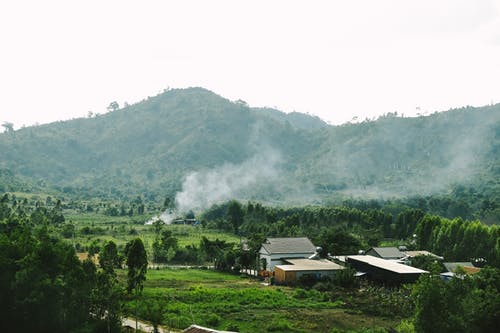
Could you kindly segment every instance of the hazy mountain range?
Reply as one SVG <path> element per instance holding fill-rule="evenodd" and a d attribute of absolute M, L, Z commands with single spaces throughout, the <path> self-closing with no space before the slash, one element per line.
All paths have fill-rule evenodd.
<path fill-rule="evenodd" d="M 204 207 L 218 201 L 233 198 L 244 200 L 252 199 L 278 203 L 311 203 L 343 197 L 395 197 L 447 193 L 459 184 L 481 191 L 495 191 L 499 188 L 500 170 L 500 104 L 478 108 L 467 107 L 415 118 L 405 118 L 390 113 L 375 120 L 337 126 L 329 125 L 317 117 L 296 112 L 288 114 L 269 108 L 251 108 L 243 101 L 232 102 L 200 87 L 168 91 L 135 104 L 101 115 L 25 128 L 0 134 L 0 191 L 44 189 L 77 196 L 133 197 L 138 195 L 151 196 L 177 195 L 179 205 L 186 207 Z"/>

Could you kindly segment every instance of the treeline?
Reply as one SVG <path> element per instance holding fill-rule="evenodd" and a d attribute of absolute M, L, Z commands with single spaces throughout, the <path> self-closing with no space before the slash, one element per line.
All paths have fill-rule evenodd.
<path fill-rule="evenodd" d="M 471 220 L 476 218 L 487 224 L 496 224 L 500 223 L 500 185 L 497 180 L 496 182 L 490 182 L 487 187 L 482 185 L 476 186 L 454 185 L 449 194 L 438 194 L 423 196 L 412 196 L 404 198 L 394 199 L 380 199 L 376 200 L 350 199 L 339 201 L 342 205 L 363 210 L 370 209 L 381 209 L 396 215 L 403 210 L 410 208 L 419 209 L 427 213 L 452 219 L 458 217 Z"/>
<path fill-rule="evenodd" d="M 121 332 L 123 305 L 125 301 L 138 298 L 142 292 L 148 264 L 147 253 L 141 239 L 135 238 L 128 242 L 121 254 L 114 242 L 110 241 L 101 247 L 92 250 L 83 262 L 77 256 L 74 247 L 60 238 L 54 230 L 64 227 L 64 218 L 60 211 L 60 201 L 51 209 L 39 205 L 31 213 L 27 213 L 22 205 L 10 205 L 7 196 L 0 198 L 0 332 L 69 332 L 80 333 Z M 121 268 L 124 262 L 127 269 L 126 285 L 118 279 L 115 269 Z M 99 257 L 94 256 L 99 251 Z"/>
<path fill-rule="evenodd" d="M 479 265 L 489 264 L 493 266 L 500 267 L 500 229 L 498 225 L 487 226 L 478 221 L 464 221 L 459 218 L 451 220 L 435 216 L 425 215 L 418 223 L 415 231 L 417 236 L 417 243 L 419 248 L 426 249 L 443 256 L 449 261 L 472 261 Z"/>
<path fill-rule="evenodd" d="M 383 242 L 398 245 L 405 245 L 410 249 L 428 250 L 442 256 L 451 261 L 459 260 L 466 261 L 473 260 L 500 267 L 500 228 L 496 225 L 489 226 L 477 221 L 470 221 L 459 218 L 451 220 L 438 216 L 425 214 L 422 210 L 413 208 L 402 208 L 394 209 L 395 213 L 391 213 L 384 209 L 367 208 L 361 209 L 346 206 L 281 208 L 264 206 L 259 203 L 242 204 L 236 201 L 232 201 L 219 205 L 215 205 L 203 214 L 204 224 L 210 228 L 217 228 L 244 236 L 279 237 L 307 236 L 317 245 L 322 247 L 324 252 L 334 255 L 351 254 L 369 247 L 379 245 Z"/>
<path fill-rule="evenodd" d="M 409 325 L 400 325 L 399 332 L 415 332 L 419 333 L 438 332 L 442 333 L 463 332 L 468 333 L 497 332 L 500 322 L 500 269 L 483 268 L 480 272 L 472 276 L 463 275 L 446 282 L 442 280 L 437 276 L 422 276 L 413 289 L 412 297 L 415 303 L 415 311 Z"/>
<path fill-rule="evenodd" d="M 98 269 L 91 260 L 81 261 L 77 258 L 74 248 L 67 243 L 51 235 L 47 223 L 53 219 L 49 210 L 38 210 L 30 216 L 15 213 L 4 202 L 0 205 L 0 332 L 118 332 L 121 326 L 120 307 L 121 290 L 117 283 L 115 276 L 102 269 Z"/>

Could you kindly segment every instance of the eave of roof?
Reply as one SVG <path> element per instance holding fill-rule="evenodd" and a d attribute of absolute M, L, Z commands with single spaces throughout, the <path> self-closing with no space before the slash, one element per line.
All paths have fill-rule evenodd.
<path fill-rule="evenodd" d="M 352 259 L 378 268 L 393 272 L 400 274 L 415 274 L 430 273 L 427 271 L 423 270 L 413 267 L 391 261 L 376 257 L 368 255 L 356 255 L 347 257 L 347 262 Z"/>

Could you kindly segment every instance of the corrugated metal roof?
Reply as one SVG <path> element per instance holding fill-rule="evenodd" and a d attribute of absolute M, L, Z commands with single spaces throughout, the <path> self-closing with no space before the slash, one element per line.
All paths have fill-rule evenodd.
<path fill-rule="evenodd" d="M 402 258 L 406 255 L 403 252 L 399 251 L 399 249 L 395 247 L 373 247 L 366 251 L 367 252 L 371 250 L 372 250 L 378 254 L 381 258 Z"/>
<path fill-rule="evenodd" d="M 445 262 L 443 264 L 448 271 L 451 272 L 455 272 L 455 271 L 458 266 L 465 267 L 474 267 L 474 265 L 470 262 Z"/>
<path fill-rule="evenodd" d="M 291 264 L 289 265 L 280 265 L 274 266 L 284 271 L 304 271 L 337 270 L 344 269 L 344 267 L 332 262 L 325 259 L 318 260 L 304 259 L 287 259 L 285 260 Z"/>
<path fill-rule="evenodd" d="M 348 261 L 352 259 L 368 264 L 375 267 L 394 272 L 401 274 L 411 274 L 424 273 L 428 273 L 427 271 L 412 267 L 407 265 L 401 264 L 395 262 L 372 256 L 368 255 L 356 255 L 347 257 Z"/>
<path fill-rule="evenodd" d="M 267 238 L 265 242 L 261 246 L 270 254 L 281 254 L 302 253 L 306 253 L 315 254 L 316 248 L 310 240 L 306 237 L 302 237 L 298 238 Z"/>
<path fill-rule="evenodd" d="M 425 250 L 420 250 L 418 251 L 406 251 L 404 252 L 407 256 L 412 257 L 414 257 L 422 255 L 432 256 L 438 258 L 443 258 L 430 252 Z"/>

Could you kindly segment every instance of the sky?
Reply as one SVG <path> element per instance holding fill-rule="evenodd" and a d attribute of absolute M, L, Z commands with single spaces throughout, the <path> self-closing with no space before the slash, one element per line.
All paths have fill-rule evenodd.
<path fill-rule="evenodd" d="M 369 119 L 391 112 L 412 116 L 469 105 L 480 106 L 500 102 L 500 0 L 407 0 L 253 1 L 175 1 L 129 1 L 125 0 L 45 1 L 5 0 L 0 3 L 0 123 L 11 122 L 15 128 L 87 116 L 88 112 L 103 113 L 112 101 L 131 104 L 170 88 L 203 87 L 231 100 L 241 99 L 254 107 L 269 106 L 288 112 L 296 111 L 316 115 L 332 124 L 341 124 L 349 121 Z"/>

